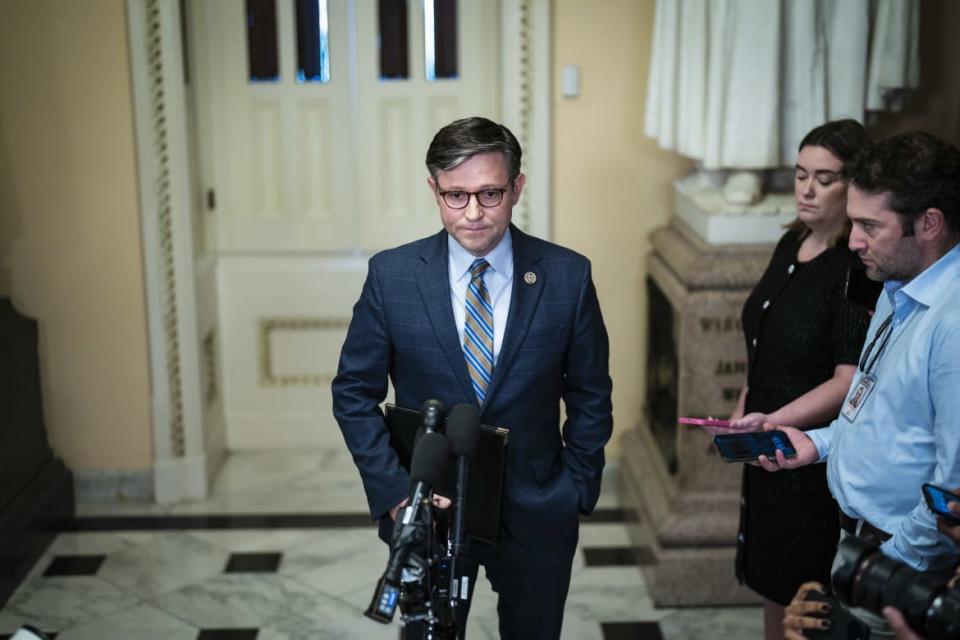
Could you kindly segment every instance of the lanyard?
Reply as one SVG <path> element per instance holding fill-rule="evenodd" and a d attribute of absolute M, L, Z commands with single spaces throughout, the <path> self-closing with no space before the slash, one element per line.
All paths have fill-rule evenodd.
<path fill-rule="evenodd" d="M 892 333 L 892 323 L 894 316 L 894 312 L 891 312 L 889 316 L 884 320 L 878 329 L 874 338 L 868 346 L 860 362 L 859 367 L 865 376 L 870 374 L 883 352 L 889 340 Z M 871 361 L 870 356 L 879 339 L 880 343 L 874 356 Z"/>

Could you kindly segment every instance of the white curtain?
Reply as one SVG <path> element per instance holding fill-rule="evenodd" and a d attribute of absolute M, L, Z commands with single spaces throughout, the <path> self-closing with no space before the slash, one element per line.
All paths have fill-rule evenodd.
<path fill-rule="evenodd" d="M 759 169 L 793 165 L 799 141 L 811 128 L 833 119 L 849 117 L 862 121 L 866 110 L 899 109 L 903 91 L 919 86 L 918 44 L 919 0 L 657 0 L 645 120 L 645 134 L 658 140 L 660 146 L 700 160 L 705 168 Z"/>

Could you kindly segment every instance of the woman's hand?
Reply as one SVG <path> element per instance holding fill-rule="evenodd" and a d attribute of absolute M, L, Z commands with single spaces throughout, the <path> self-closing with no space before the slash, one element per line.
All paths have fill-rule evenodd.
<path fill-rule="evenodd" d="M 786 607 L 783 622 L 784 636 L 785 640 L 806 640 L 803 629 L 828 629 L 831 622 L 825 617 L 830 613 L 831 604 L 815 600 L 807 600 L 808 594 L 812 591 L 826 592 L 821 583 L 817 582 L 808 582 L 801 585 L 790 604 Z"/>
<path fill-rule="evenodd" d="M 724 427 L 720 426 L 704 426 L 704 429 L 712 435 L 719 435 L 750 432 L 761 431 L 765 422 L 769 421 L 766 414 L 755 412 L 745 416 L 739 415 L 735 412 L 729 419 L 729 426 Z"/>
<path fill-rule="evenodd" d="M 745 415 L 737 420 L 731 420 L 731 427 L 738 432 L 753 432 L 762 430 L 764 423 L 773 421 L 768 414 L 758 412 L 754 412 Z"/>

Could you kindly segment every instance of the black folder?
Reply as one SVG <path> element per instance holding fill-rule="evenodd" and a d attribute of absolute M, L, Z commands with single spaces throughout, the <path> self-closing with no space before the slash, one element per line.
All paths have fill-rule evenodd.
<path fill-rule="evenodd" d="M 476 452 L 470 462 L 466 496 L 466 535 L 481 541 L 496 544 L 499 530 L 501 497 L 506 463 L 506 448 L 509 437 L 509 429 L 482 425 Z M 415 442 L 422 429 L 421 412 L 387 404 L 385 420 L 389 430 L 391 445 L 397 453 L 402 466 L 409 471 Z M 435 492 L 453 499 L 456 489 L 456 465 L 450 457 L 441 484 L 433 488 Z"/>

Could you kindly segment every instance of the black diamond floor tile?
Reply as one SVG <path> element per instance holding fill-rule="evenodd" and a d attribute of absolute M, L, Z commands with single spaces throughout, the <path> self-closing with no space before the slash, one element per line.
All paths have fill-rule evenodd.
<path fill-rule="evenodd" d="M 277 571 L 282 557 L 281 553 L 271 553 L 235 553 L 230 555 L 228 562 L 224 570 L 225 573 L 273 573 Z"/>
<path fill-rule="evenodd" d="M 44 573 L 44 577 L 65 576 L 91 576 L 96 575 L 106 557 L 105 555 L 71 555 L 67 556 L 55 556 L 47 568 Z"/>
<path fill-rule="evenodd" d="M 663 640 L 663 636 L 660 629 L 659 622 L 629 622 L 601 623 L 604 640 Z"/>
<path fill-rule="evenodd" d="M 638 565 L 643 566 L 650 566 L 656 563 L 651 551 L 646 547 L 583 547 L 584 561 L 587 567 L 620 566 Z"/>
<path fill-rule="evenodd" d="M 237 628 L 233 629 L 225 628 L 223 629 L 202 629 L 196 639 L 199 640 L 256 640 L 259 630 L 255 628 Z"/>

